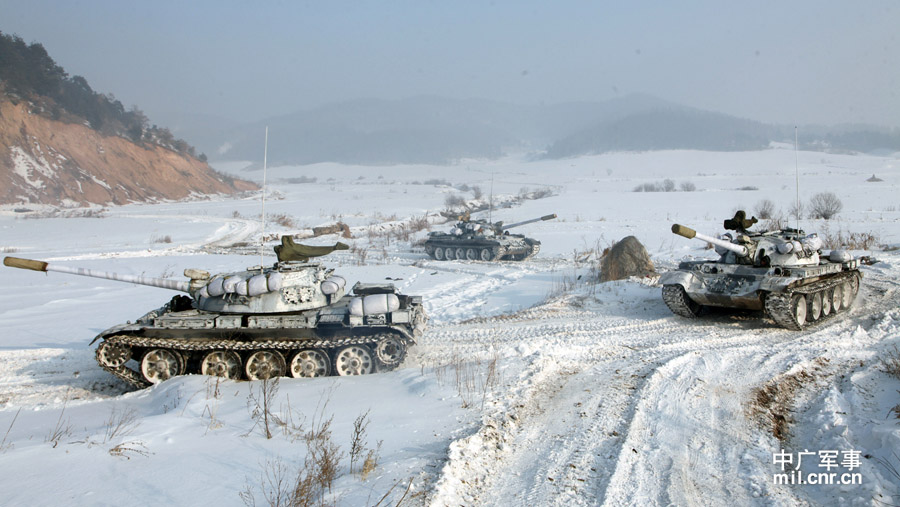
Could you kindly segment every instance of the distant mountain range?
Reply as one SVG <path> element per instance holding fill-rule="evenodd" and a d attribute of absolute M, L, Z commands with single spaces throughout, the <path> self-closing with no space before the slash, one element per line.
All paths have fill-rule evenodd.
<path fill-rule="evenodd" d="M 308 164 L 326 161 L 370 165 L 409 163 L 447 164 L 465 158 L 496 158 L 509 153 L 527 152 L 543 158 L 564 158 L 615 151 L 639 151 L 673 149 L 725 151 L 765 149 L 772 142 L 793 142 L 794 126 L 772 125 L 680 105 L 646 95 L 635 94 L 603 102 L 576 102 L 536 106 L 525 106 L 490 100 L 423 96 L 400 100 L 362 99 L 323 106 L 241 125 L 215 118 L 182 116 L 171 123 L 173 132 L 190 141 L 213 160 L 262 161 L 264 129 L 269 126 L 269 162 L 273 164 Z M 849 152 L 900 151 L 900 131 L 861 125 L 844 125 L 835 127 L 805 126 L 799 128 L 802 149 Z"/>

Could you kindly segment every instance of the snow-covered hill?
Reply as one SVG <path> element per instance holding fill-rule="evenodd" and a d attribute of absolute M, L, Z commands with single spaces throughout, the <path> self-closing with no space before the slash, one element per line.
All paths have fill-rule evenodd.
<path fill-rule="evenodd" d="M 398 371 L 363 377 L 280 380 L 272 405 L 282 423 L 268 440 L 254 411 L 261 385 L 183 376 L 136 393 L 97 367 L 88 343 L 103 328 L 136 317 L 170 299 L 169 291 L 94 279 L 0 268 L 0 486 L 9 505 L 190 503 L 240 505 L 251 496 L 263 506 L 278 478 L 292 484 L 308 452 L 300 434 L 330 421 L 331 438 L 344 454 L 325 502 L 347 505 L 561 505 L 715 505 L 897 504 L 900 484 L 900 379 L 884 372 L 883 360 L 900 357 L 900 257 L 894 250 L 900 243 L 900 158 L 799 153 L 801 196 L 833 191 L 845 204 L 836 220 L 802 220 L 801 227 L 832 239 L 865 233 L 878 239 L 868 252 L 881 261 L 866 268 L 857 304 L 846 316 L 798 333 L 780 329 L 760 314 L 718 311 L 699 321 L 686 321 L 668 312 L 654 278 L 594 284 L 597 252 L 624 236 L 634 235 L 645 244 L 659 272 L 672 268 L 684 257 L 711 257 L 710 250 L 668 232 L 674 221 L 711 233 L 721 232 L 722 219 L 769 198 L 783 215 L 794 200 L 795 153 L 776 148 L 759 152 L 715 153 L 682 151 L 613 154 L 556 161 L 467 161 L 451 167 L 412 166 L 366 167 L 330 164 L 270 169 L 266 234 L 271 245 L 278 234 L 309 235 L 312 227 L 343 221 L 351 227 L 353 248 L 324 259 L 350 282 L 391 280 L 405 293 L 422 295 L 431 319 L 429 329 Z M 179 278 L 186 267 L 225 271 L 259 264 L 259 200 L 249 199 L 114 207 L 101 217 L 25 219 L 10 209 L 0 214 L 0 253 L 124 273 Z M 491 219 L 511 222 L 556 212 L 560 219 L 520 228 L 543 243 L 540 256 L 523 263 L 440 262 L 429 260 L 417 243 L 427 231 L 390 235 L 412 219 L 426 217 L 435 229 L 447 228 L 438 214 L 449 196 L 474 197 L 462 184 L 506 202 L 528 190 L 548 189 L 552 195 L 493 210 Z M 777 474 L 792 472 L 799 457 L 803 474 L 823 472 L 832 450 L 839 457 L 833 471 L 859 474 L 859 485 L 782 484 Z M 368 420 L 364 443 L 378 463 L 368 474 L 349 471 L 353 422 Z M 667 180 L 696 191 L 633 192 L 635 186 Z M 326 235 L 309 241 L 326 244 L 339 238 Z"/>

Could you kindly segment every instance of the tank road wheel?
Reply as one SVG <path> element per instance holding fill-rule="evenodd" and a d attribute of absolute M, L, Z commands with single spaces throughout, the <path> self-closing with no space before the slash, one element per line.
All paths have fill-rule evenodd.
<path fill-rule="evenodd" d="M 263 380 L 283 376 L 286 369 L 285 360 L 280 352 L 273 350 L 260 350 L 250 355 L 246 361 L 245 370 L 246 375 L 249 380 Z"/>
<path fill-rule="evenodd" d="M 466 249 L 465 249 L 461 247 L 457 247 L 455 251 L 455 258 L 461 260 L 463 260 L 467 258 L 467 256 Z"/>
<path fill-rule="evenodd" d="M 425 246 L 425 251 L 428 256 L 433 259 L 435 258 L 435 250 L 434 248 L 430 246 Z"/>
<path fill-rule="evenodd" d="M 690 299 L 682 285 L 678 284 L 663 285 L 662 293 L 663 299 L 668 308 L 675 314 L 687 318 L 698 318 L 703 306 Z"/>
<path fill-rule="evenodd" d="M 821 292 L 822 304 L 822 316 L 825 317 L 829 316 L 832 312 L 833 304 L 833 289 L 829 289 Z"/>
<path fill-rule="evenodd" d="M 335 372 L 340 376 L 359 375 L 374 373 L 375 368 L 375 362 L 369 348 L 363 345 L 349 345 L 338 350 L 335 354 L 333 363 Z"/>
<path fill-rule="evenodd" d="M 493 252 L 488 248 L 482 248 L 480 252 L 480 260 L 485 261 L 491 261 L 493 258 Z"/>
<path fill-rule="evenodd" d="M 840 286 L 842 295 L 841 306 L 844 310 L 849 309 L 853 302 L 855 295 L 852 285 L 850 281 L 845 281 Z"/>
<path fill-rule="evenodd" d="M 141 371 L 146 380 L 153 384 L 159 383 L 175 376 L 183 374 L 185 369 L 185 364 L 184 359 L 180 353 L 174 350 L 162 349 L 151 349 L 143 355 L 141 362 Z"/>
<path fill-rule="evenodd" d="M 103 341 L 99 345 L 97 351 L 97 358 L 102 365 L 113 368 L 121 367 L 131 359 L 132 352 L 130 347 L 120 344 Z"/>
<path fill-rule="evenodd" d="M 468 248 L 467 250 L 466 248 L 466 253 L 465 258 L 468 260 L 477 260 L 478 258 L 478 254 L 475 248 Z"/>
<path fill-rule="evenodd" d="M 290 372 L 292 376 L 296 378 L 307 377 L 322 377 L 330 375 L 330 363 L 327 355 L 324 351 L 317 349 L 306 349 L 296 353 L 290 363 Z"/>
<path fill-rule="evenodd" d="M 820 319 L 822 315 L 822 292 L 816 292 L 808 296 L 807 301 L 808 308 L 807 309 L 806 316 L 811 323 Z"/>
<path fill-rule="evenodd" d="M 455 257 L 455 249 L 452 247 L 446 247 L 444 253 L 446 260 L 453 260 Z"/>
<path fill-rule="evenodd" d="M 407 348 L 404 342 L 394 335 L 387 335 L 382 338 L 375 344 L 374 348 L 375 356 L 380 366 L 386 369 L 392 369 L 396 367 L 402 362 L 405 357 L 407 352 Z"/>
<path fill-rule="evenodd" d="M 201 362 L 201 374 L 221 377 L 233 380 L 240 380 L 242 372 L 242 365 L 240 357 L 235 351 L 214 351 L 205 355 Z"/>
<path fill-rule="evenodd" d="M 843 297 L 842 285 L 837 285 L 831 289 L 831 301 L 832 311 L 835 313 L 843 309 L 842 301 Z"/>
<path fill-rule="evenodd" d="M 434 250 L 434 254 L 433 255 L 435 259 L 440 261 L 445 259 L 444 258 L 444 249 L 440 247 L 436 247 Z"/>
<path fill-rule="evenodd" d="M 793 320 L 798 329 L 803 327 L 806 323 L 807 313 L 807 301 L 805 296 L 801 294 L 797 294 L 792 297 L 790 307 Z"/>

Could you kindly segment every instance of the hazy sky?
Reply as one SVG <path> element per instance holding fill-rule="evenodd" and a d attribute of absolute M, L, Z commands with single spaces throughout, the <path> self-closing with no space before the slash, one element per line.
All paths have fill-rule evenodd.
<path fill-rule="evenodd" d="M 525 104 L 604 100 L 638 91 L 688 105 L 763 121 L 791 124 L 861 122 L 900 127 L 900 1 L 886 0 L 858 2 L 813 0 L 736 2 L 710 1 L 442 1 L 335 1 L 101 0 L 0 0 L 0 31 L 43 44 L 54 59 L 72 75 L 83 75 L 97 92 L 111 92 L 128 107 L 135 104 L 162 125 L 174 110 L 250 121 L 343 100 L 369 97 L 394 99 L 426 94 L 458 98 L 490 98 Z"/>

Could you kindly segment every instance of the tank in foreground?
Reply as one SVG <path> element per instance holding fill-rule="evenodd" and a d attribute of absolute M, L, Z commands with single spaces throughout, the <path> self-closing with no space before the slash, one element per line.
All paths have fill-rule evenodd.
<path fill-rule="evenodd" d="M 322 265 L 308 260 L 347 247 L 341 243 L 325 247 L 312 247 L 294 244 L 290 237 L 282 237 L 282 244 L 275 248 L 279 260 L 273 267 L 257 267 L 238 272 L 213 275 L 198 269 L 185 269 L 186 281 L 118 274 L 49 264 L 45 262 L 7 257 L 3 260 L 6 266 L 42 271 L 53 271 L 166 288 L 189 294 L 175 296 L 165 305 L 149 312 L 135 321 L 111 327 L 95 337 L 92 343 L 100 341 L 95 355 L 101 367 L 139 389 L 181 374 L 204 374 L 236 379 L 260 380 L 281 376 L 306 377 L 365 374 L 394 369 L 405 357 L 408 349 L 424 331 L 426 319 L 421 297 L 400 294 L 392 284 L 355 284 L 350 295 L 345 295 L 345 280 Z"/>
<path fill-rule="evenodd" d="M 520 234 L 510 234 L 509 229 L 532 223 L 554 219 L 557 215 L 553 214 L 506 225 L 502 222 L 490 222 L 484 219 L 472 220 L 468 214 L 460 216 L 458 221 L 450 232 L 430 232 L 424 244 L 426 253 L 432 258 L 438 260 L 475 260 L 488 261 L 509 260 L 522 261 L 539 253 L 541 242 Z"/>
<path fill-rule="evenodd" d="M 806 234 L 801 230 L 789 229 L 760 233 L 747 230 L 757 222 L 756 218 L 747 219 L 744 211 L 738 211 L 734 218 L 725 220 L 724 227 L 732 232 L 715 239 L 678 224 L 672 226 L 672 232 L 690 239 L 698 239 L 712 244 L 721 257 L 715 261 L 688 261 L 680 263 L 677 270 L 666 272 L 660 279 L 663 299 L 673 313 L 688 318 L 698 317 L 704 306 L 757 310 L 762 310 L 780 326 L 794 330 L 799 330 L 817 322 L 836 317 L 850 309 L 857 295 L 862 275 L 859 270 L 860 260 L 852 258 L 846 251 L 832 250 L 826 255 L 822 254 L 823 241 L 815 234 Z"/>

